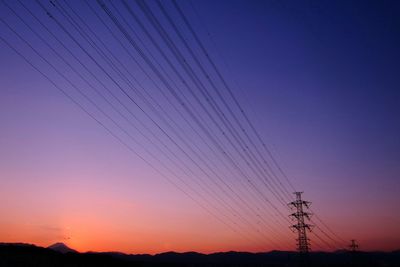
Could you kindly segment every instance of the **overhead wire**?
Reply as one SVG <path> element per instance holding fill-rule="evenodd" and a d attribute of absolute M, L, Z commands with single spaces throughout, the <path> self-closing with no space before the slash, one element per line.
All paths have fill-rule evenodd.
<path fill-rule="evenodd" d="M 244 219 L 243 221 L 245 221 Z"/>
<path fill-rule="evenodd" d="M 285 173 L 279 165 L 272 154 L 269 148 L 268 148 L 253 124 L 249 118 L 234 94 L 232 89 L 230 87 L 214 62 L 209 55 L 205 47 L 202 43 L 180 7 L 176 1 L 177 0 L 172 0 L 172 2 L 188 28 L 194 37 L 196 41 L 200 47 L 203 53 L 213 68 L 219 78 L 222 82 L 224 86 L 242 115 L 250 127 L 260 143 L 261 143 L 264 149 L 272 160 L 274 164 L 281 174 L 285 177 L 286 181 L 293 191 L 297 191 Z"/>
<path fill-rule="evenodd" d="M 153 165 L 139 154 L 108 127 L 85 108 L 82 104 L 77 101 L 69 94 L 63 89 L 59 86 L 43 72 L 17 50 L 8 42 L 2 37 L 1 38 L 2 41 L 19 55 L 30 65 L 49 81 L 58 89 L 65 95 L 82 109 L 86 113 L 110 133 L 114 137 L 131 151 L 133 152 L 140 158 L 165 178 L 174 184 L 179 190 L 184 191 L 182 188 L 166 176 Z M 22 37 L 16 32 L 12 28 L 7 22 L 0 18 L 0 21 L 4 24 L 16 35 L 28 46 L 34 51 L 37 56 L 38 56 L 45 62 L 70 84 L 73 87 L 77 90 L 82 93 L 76 85 L 74 84 L 64 75 L 52 64 L 46 59 L 35 49 Z M 207 208 L 198 201 L 189 195 L 189 197 L 219 220 L 223 222 L 222 220 Z M 101 110 L 96 104 L 91 101 L 89 102 L 93 103 L 100 112 Z M 233 228 L 229 225 L 226 225 L 230 228 Z M 110 119 L 107 115 L 106 117 Z M 188 195 L 185 191 L 184 193 Z M 89 99 L 85 97 L 87 100 Z"/>
<path fill-rule="evenodd" d="M 172 180 L 167 177 L 152 164 L 144 158 L 139 154 L 130 146 L 117 135 L 110 130 L 106 125 L 99 120 L 63 89 L 59 86 L 47 75 L 43 72 L 21 53 L 14 46 L 1 36 L 0 35 L 0 40 L 7 46 L 22 58 L 23 60 L 40 74 L 65 96 L 76 105 L 85 113 L 109 133 L 113 137 L 130 151 L 142 160 L 162 177 L 172 184 L 180 191 L 184 194 L 191 199 L 213 217 L 232 230 L 237 233 L 240 234 L 240 233 L 218 217 L 199 202 Z M 247 239 L 247 236 L 242 236 Z M 4 20 L 0 19 L 2 22 Z"/>
<path fill-rule="evenodd" d="M 245 221 L 244 217 L 243 219 L 242 217 L 243 221 Z M 238 197 L 240 197 L 239 195 Z M 76 26 L 77 26 L 77 25 L 76 24 Z M 222 182 L 223 182 L 223 181 L 222 180 Z M 225 191 L 225 193 L 226 193 L 226 192 Z"/>
<path fill-rule="evenodd" d="M 186 16 L 181 9 L 176 1 L 177 0 L 172 0 L 173 4 L 185 23 L 188 28 L 194 37 L 194 38 L 200 47 L 203 53 L 208 60 L 227 90 L 230 92 L 232 98 L 237 106 L 256 135 L 259 140 L 267 150 L 268 155 L 269 154 L 275 165 L 283 176 L 293 191 L 296 191 L 293 185 L 286 174 L 282 169 L 275 159 L 270 151 L 261 139 L 259 134 L 256 131 L 255 127 L 251 125 L 251 121 L 248 119 L 246 114 L 240 104 L 237 100 L 233 93 L 233 91 L 223 77 L 221 73 L 214 62 L 211 58 L 205 47 L 200 40 L 198 36 L 191 25 Z M 324 221 L 316 214 L 316 217 L 329 232 L 335 236 L 333 239 L 332 236 L 326 234 L 330 240 L 338 240 L 345 241 L 342 239 L 328 227 Z M 191 3 L 192 7 L 197 15 L 199 18 L 200 16 L 191 1 Z M 209 37 L 212 39 L 211 35 L 206 28 Z M 215 41 L 214 46 L 216 47 Z"/>
<path fill-rule="evenodd" d="M 268 171 L 263 167 L 262 168 L 266 175 L 270 177 L 274 187 L 275 187 L 284 195 L 290 199 L 290 194 L 288 191 L 279 180 L 279 179 L 269 164 L 260 152 L 257 147 L 248 134 L 244 127 L 235 114 L 232 109 L 224 98 L 209 74 L 202 65 L 190 46 L 187 42 L 175 23 L 163 5 L 160 0 L 155 0 L 158 6 L 171 25 L 175 32 L 186 48 L 205 77 L 206 77 L 214 91 L 234 121 L 246 138 L 254 150 L 257 152 L 258 156 L 256 157 L 245 141 L 240 138 L 245 147 L 249 151 L 251 158 L 252 156 L 259 165 L 262 165 L 258 160 L 258 157 L 266 164 Z M 238 137 L 240 135 L 237 133 Z M 234 128 L 233 126 L 230 127 Z"/>
<path fill-rule="evenodd" d="M 166 80 L 154 66 L 151 62 L 148 61 L 148 59 L 143 53 L 140 48 L 138 48 L 136 43 L 134 42 L 126 31 L 115 18 L 104 4 L 102 1 L 98 1 L 100 6 L 102 7 L 114 22 L 124 34 L 127 39 L 146 61 L 153 70 L 158 77 L 162 80 L 167 87 L 174 95 L 175 92 L 175 98 L 176 96 L 177 98 L 176 93 Z M 204 129 L 207 135 L 207 132 L 204 127 L 191 112 L 191 111 L 187 109 L 189 113 L 196 123 L 201 126 L 203 131 Z M 179 99 L 178 95 L 178 100 L 181 104 L 183 102 Z M 211 138 L 214 142 L 216 141 L 212 139 L 212 136 Z M 186 106 L 183 107 L 187 108 Z"/>
<path fill-rule="evenodd" d="M 161 49 L 159 48 L 155 42 L 151 37 L 146 30 L 127 3 L 124 0 L 123 2 L 128 11 L 148 36 L 150 40 L 152 40 L 154 45 L 159 49 L 161 54 L 165 59 L 173 70 L 179 76 L 183 83 L 187 86 L 189 90 L 191 90 L 186 83 L 183 78 L 175 68 L 173 65 L 165 55 Z M 285 220 L 288 220 L 261 192 L 251 181 L 247 176 L 247 179 L 253 189 L 265 200 L 268 204 L 272 205 L 275 210 Z M 217 127 L 217 128 L 221 128 L 219 126 L 212 117 L 209 113 L 209 111 L 203 106 L 202 107 L 203 109 Z M 244 175 L 243 171 L 234 163 L 233 163 L 238 170 Z M 241 154 L 240 153 L 234 145 L 233 145 L 235 148 L 237 153 Z M 200 105 L 204 105 L 202 103 L 197 99 Z M 222 130 L 221 131 L 225 137 L 226 136 Z M 100 6 L 105 7 L 104 3 Z M 190 91 L 195 98 L 197 97 Z M 231 145 L 232 144 L 232 140 L 229 140 Z M 126 38 L 131 39 L 129 35 Z M 125 31 L 123 28 L 121 31 Z M 133 42 L 135 41 L 131 40 L 129 41 Z M 232 158 L 230 158 L 230 159 L 232 163 Z M 118 22 L 115 23 L 118 25 Z M 135 48 L 136 44 L 134 44 Z M 225 155 L 227 154 L 223 152 Z M 219 146 L 218 143 L 217 146 Z"/>
<path fill-rule="evenodd" d="M 204 84 L 201 81 L 192 68 L 185 59 L 166 31 L 164 29 L 147 5 L 146 2 L 138 0 L 137 3 L 151 23 L 160 35 L 185 71 L 205 99 L 217 115 L 228 131 L 232 136 L 234 140 L 242 149 L 238 150 L 232 140 L 226 135 L 225 136 L 230 144 L 246 163 L 249 166 L 259 179 L 282 204 L 286 207 L 286 202 L 282 199 L 273 186 L 268 180 L 263 179 L 262 172 L 257 164 L 257 160 L 250 156 L 247 149 L 243 145 L 236 131 L 210 95 Z M 219 128 L 221 132 L 224 132 L 214 120 L 209 116 L 213 121 L 215 125 Z M 247 156 L 244 156 L 241 151 Z"/>
<path fill-rule="evenodd" d="M 283 233 L 273 231 L 271 236 L 266 236 L 260 227 L 266 227 L 272 230 L 277 226 L 270 224 L 272 220 L 284 227 L 289 220 L 275 204 L 275 201 L 287 208 L 286 204 L 290 196 L 288 188 L 281 181 L 280 176 L 284 178 L 286 184 L 295 191 L 293 185 L 265 144 L 189 21 L 175 0 L 171 0 L 178 14 L 247 124 L 245 127 L 214 80 L 206 66 L 202 62 L 189 43 L 186 37 L 164 6 L 163 2 L 156 0 L 157 6 L 195 64 L 193 67 L 176 42 L 145 1 L 135 1 L 181 69 L 179 71 L 125 0 L 122 0 L 122 4 L 181 83 L 180 87 L 145 44 L 113 2 L 109 2 L 117 16 L 110 9 L 102 0 L 96 1 L 130 46 L 132 46 L 141 59 L 171 96 L 172 100 L 88 2 L 84 1 L 124 50 L 188 126 L 243 186 L 238 188 L 229 182 L 229 178 L 220 171 L 216 171 L 217 165 L 207 157 L 206 152 L 195 143 L 191 143 L 188 134 L 169 114 L 145 88 L 128 67 L 112 51 L 71 6 L 67 1 L 49 2 L 96 54 L 96 57 L 39 0 L 35 0 L 52 21 L 69 37 L 114 86 L 120 98 L 19 0 L 18 1 L 46 30 L 118 104 L 117 106 L 14 11 L 14 13 L 47 47 L 107 104 L 110 108 L 147 140 L 165 159 L 183 173 L 183 177 L 139 141 L 106 111 L 2 19 L 1 21 L 89 103 L 126 136 L 149 155 L 152 161 L 147 160 L 81 103 L 63 89 L 6 40 L 2 36 L 0 39 L 103 128 L 158 173 L 187 195 L 214 218 L 223 223 L 231 230 L 252 241 L 261 244 L 259 237 L 266 239 L 271 243 L 279 246 L 280 241 L 276 239 Z M 331 241 L 339 245 L 340 238 L 317 216 L 316 217 L 326 231 L 316 224 L 316 228 L 323 236 L 313 232 L 320 243 L 332 248 Z M 141 119 L 124 103 L 124 98 L 143 114 L 152 127 L 141 121 Z M 262 145 L 265 152 L 263 154 L 246 130 L 247 126 L 251 128 L 251 132 Z M 196 113 L 192 100 L 208 119 L 206 120 Z M 138 123 L 140 127 L 125 115 L 120 109 L 121 106 Z M 172 144 L 191 164 L 189 164 L 174 151 L 169 144 Z M 153 160 L 169 173 L 168 176 L 152 162 Z M 160 132 L 169 142 L 168 145 L 156 134 Z M 195 177 L 190 180 L 197 185 L 194 187 L 183 177 Z M 260 188 L 265 188 L 274 197 L 274 202 L 267 195 L 266 192 Z M 262 212 L 269 214 L 268 221 L 259 208 L 268 207 Z M 251 238 L 243 233 L 247 229 L 251 231 Z M 197 170 L 204 175 L 209 183 L 198 175 Z M 135 36 L 135 39 L 127 32 L 126 25 Z M 213 127 L 207 125 L 207 120 L 210 120 Z M 3 3 L 9 8 L 11 7 L 3 0 Z M 174 178 L 183 185 L 175 183 Z M 119 21 L 119 18 L 125 23 L 125 26 Z M 219 135 L 213 133 L 216 128 Z M 201 72 L 198 74 L 194 66 Z M 126 89 L 136 95 L 134 97 Z M 242 194 L 245 189 L 248 194 Z M 260 221 L 254 224 L 254 219 Z M 185 78 L 189 78 L 190 85 Z M 203 102 L 209 106 L 209 110 Z"/>

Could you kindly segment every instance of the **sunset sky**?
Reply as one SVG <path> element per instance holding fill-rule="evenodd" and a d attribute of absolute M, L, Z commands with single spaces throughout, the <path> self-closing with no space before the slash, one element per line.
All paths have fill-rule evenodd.
<path fill-rule="evenodd" d="M 34 69 L 4 42 L 0 43 L 0 242 L 23 242 L 46 246 L 60 241 L 79 251 L 118 251 L 132 253 L 155 253 L 167 251 L 191 251 L 208 252 L 235 250 L 245 251 L 294 250 L 296 236 L 274 210 L 262 210 L 263 204 L 254 207 L 258 214 L 252 217 L 247 207 L 224 195 L 222 191 L 209 180 L 196 165 L 134 105 L 130 106 L 138 119 L 145 123 L 138 127 L 146 132 L 143 136 L 129 125 L 99 97 L 11 11 L 18 14 L 85 77 L 97 87 L 102 88 L 67 51 L 24 7 L 28 8 L 110 89 L 119 92 L 115 85 L 78 46 L 44 11 L 35 1 L 7 1 L 0 3 L 0 35 L 10 44 L 91 112 L 134 150 L 172 180 L 170 173 L 175 172 L 194 188 L 198 188 L 195 176 L 201 178 L 254 227 L 249 227 L 238 217 L 227 212 L 218 204 L 216 213 L 226 224 L 202 208 L 214 200 L 204 191 L 206 201 L 190 193 L 201 205 L 194 201 L 110 134 Z M 315 1 L 179 0 L 178 3 L 275 158 L 297 190 L 304 191 L 303 198 L 312 202 L 312 210 L 341 239 L 331 245 L 338 250 L 355 238 L 363 250 L 400 250 L 400 34 L 399 1 Z M 115 55 L 125 64 L 146 90 L 183 130 L 167 131 L 179 144 L 193 146 L 204 152 L 204 158 L 221 177 L 221 183 L 227 183 L 250 203 L 259 203 L 259 199 L 245 190 L 230 168 L 206 146 L 186 124 L 184 118 L 191 119 L 180 106 L 175 110 L 150 80 L 141 71 L 92 11 L 96 11 L 146 70 L 151 70 L 129 44 L 97 2 L 56 1 L 58 5 L 72 14 L 70 7 L 77 12 Z M 25 39 L 76 85 L 87 90 L 90 98 L 98 103 L 136 138 L 136 143 L 77 93 L 74 88 L 44 62 L 9 27 Z M 174 83 L 181 84 L 166 62 L 120 1 L 103 1 L 115 15 L 118 9 L 142 39 L 141 45 L 154 53 L 155 59 L 171 76 Z M 208 63 L 170 0 L 161 2 L 188 40 L 204 65 Z M 186 58 L 190 57 L 155 1 L 149 0 L 147 4 L 171 35 Z M 49 1 L 40 1 L 92 54 L 96 53 Z M 174 58 L 135 1 L 127 1 L 169 57 Z M 172 150 L 194 173 L 184 174 L 159 148 L 164 151 Z M 193 105 L 197 114 L 221 140 L 225 137 L 209 121 L 199 105 Z M 334 250 L 314 237 L 310 234 L 312 250 Z M 96 59 L 111 73 L 112 69 L 97 55 Z M 264 191 L 275 205 L 280 204 L 269 192 Z M 154 78 L 162 91 L 169 93 L 159 80 Z M 280 205 L 279 210 L 286 216 L 291 212 Z M 147 138 L 161 142 L 156 147 Z M 260 217 L 272 227 L 263 227 Z M 244 162 L 240 162 L 242 168 L 251 173 Z M 146 107 L 146 102 L 139 98 L 138 104 Z M 208 64 L 212 79 L 217 78 Z M 173 61 L 179 71 L 184 72 L 177 62 Z M 180 132 L 187 141 L 177 138 Z M 155 135 L 146 134 L 149 127 Z M 235 104 L 227 97 L 229 106 Z M 240 158 L 229 148 L 239 162 Z"/>

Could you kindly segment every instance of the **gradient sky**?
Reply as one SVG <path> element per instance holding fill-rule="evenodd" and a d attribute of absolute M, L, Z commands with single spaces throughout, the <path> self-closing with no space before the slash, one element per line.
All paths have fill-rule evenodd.
<path fill-rule="evenodd" d="M 188 1 L 179 2 L 256 126 L 297 189 L 305 191 L 304 198 L 313 202 L 313 210 L 344 240 L 357 239 L 362 250 L 392 250 L 400 248 L 400 178 L 400 66 L 399 1 L 192 1 L 204 23 L 200 22 Z M 0 41 L 0 215 L 0 241 L 33 243 L 44 246 L 61 241 L 80 251 L 119 251 L 135 253 L 155 253 L 169 250 L 210 252 L 232 250 L 258 251 L 275 249 L 274 245 L 257 246 L 226 227 L 210 215 L 118 142 L 4 44 Z M 1 18 L 11 25 L 72 79 L 83 85 L 4 5 L 0 4 Z M 93 66 L 89 59 L 53 24 L 34 1 L 26 3 L 88 66 Z M 8 40 L 53 77 L 57 76 L 0 22 L 2 37 Z M 108 36 L 103 39 L 134 71 L 152 95 L 161 100 L 160 95 Z M 86 6 L 73 0 L 71 4 L 101 34 L 106 32 Z M 282 249 L 294 249 L 294 234 L 288 233 L 282 240 Z M 5 1 L 21 14 L 28 14 L 16 1 Z M 64 55 L 68 54 L 43 30 L 39 30 Z M 182 122 L 164 100 L 162 104 L 180 124 Z M 35 29 L 41 29 L 32 17 L 25 17 Z M 138 137 L 142 145 L 157 153 L 147 141 Z M 59 83 L 72 91 L 60 78 L 54 78 Z M 217 49 L 207 35 L 204 24 L 209 31 Z M 165 0 L 167 10 L 173 10 L 171 3 Z M 157 11 L 154 1 L 148 1 L 149 5 Z M 195 143 L 197 138 L 192 134 L 188 137 Z M 144 153 L 142 148 L 137 147 L 138 153 Z M 51 4 L 42 3 L 51 10 Z M 92 5 L 101 11 L 93 0 Z"/>

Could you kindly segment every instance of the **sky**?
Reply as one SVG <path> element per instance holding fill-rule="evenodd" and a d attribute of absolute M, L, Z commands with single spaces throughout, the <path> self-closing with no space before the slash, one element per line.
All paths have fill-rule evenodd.
<path fill-rule="evenodd" d="M 96 2 L 58 1 L 55 6 L 45 1 L 40 2 L 95 59 L 91 59 L 35 1 L 6 1 L 0 4 L 1 36 L 104 125 L 98 123 L 2 41 L 0 45 L 0 214 L 0 242 L 30 242 L 44 247 L 60 241 L 80 251 L 119 251 L 131 253 L 157 253 L 165 251 L 267 251 L 275 249 L 295 249 L 295 234 L 290 231 L 287 224 L 265 200 L 259 198 L 233 168 L 203 142 L 201 128 L 192 129 L 193 120 L 157 77 Z M 312 210 L 340 239 L 334 242 L 316 230 L 331 246 L 326 246 L 310 233 L 312 248 L 326 250 L 347 245 L 350 239 L 356 239 L 363 250 L 394 250 L 400 248 L 399 207 L 400 193 L 400 66 L 399 3 L 395 1 L 182 1 L 178 3 L 251 120 L 296 189 L 304 192 L 303 198 L 312 202 Z M 104 1 L 117 18 L 126 18 L 129 26 L 124 25 L 146 53 L 154 55 L 150 58 L 176 88 L 181 89 L 189 107 L 214 135 L 247 173 L 252 172 L 219 130 L 222 124 L 213 124 L 170 66 L 122 3 Z M 63 8 L 73 15 L 70 6 L 99 37 L 95 44 L 103 43 L 115 57 L 127 67 L 121 77 L 67 20 L 57 8 Z M 194 89 L 196 85 L 152 25 L 136 2 L 128 2 L 166 56 Z M 170 0 L 161 1 L 214 81 L 218 79 Z M 196 64 L 154 0 L 146 2 L 192 67 Z M 115 84 L 132 89 L 123 79 L 129 76 L 141 83 L 143 91 L 154 100 L 161 115 L 150 108 L 140 95 L 129 92 L 138 105 L 133 104 Z M 285 216 L 290 214 L 256 177 L 250 175 L 256 185 Z M 58 54 L 43 42 L 11 11 L 19 14 Z M 219 80 L 216 85 L 232 107 L 236 108 Z M 23 6 L 24 4 L 61 42 L 43 28 Z M 29 44 L 54 65 L 54 69 L 33 52 Z M 224 184 L 229 184 L 238 195 L 227 195 Z M 205 156 L 199 159 L 192 153 L 190 149 L 201 151 Z M 92 84 L 107 97 L 103 98 L 87 85 Z M 28 41 L 28 45 L 14 34 L 7 25 Z M 71 84 L 84 90 L 88 97 L 83 97 Z M 171 125 L 159 118 L 167 114 L 171 120 Z M 67 66 L 61 57 L 70 61 L 76 72 Z M 98 112 L 93 102 L 104 108 L 104 113 Z M 212 91 L 205 76 L 200 80 Z M 208 111 L 213 112 L 207 101 L 202 100 Z M 234 113 L 245 123 L 238 109 Z M 190 166 L 185 173 L 179 166 Z M 139 67 L 150 73 L 151 80 Z M 115 111 L 107 100 L 119 108 Z M 123 48 L 116 40 L 123 40 Z M 101 22 L 92 10 L 101 16 Z M 194 67 L 197 74 L 202 69 Z M 133 119 L 128 121 L 121 114 Z"/>

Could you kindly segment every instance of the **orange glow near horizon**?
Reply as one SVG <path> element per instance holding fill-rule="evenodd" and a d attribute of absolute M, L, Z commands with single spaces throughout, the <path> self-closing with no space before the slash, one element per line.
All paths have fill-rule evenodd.
<path fill-rule="evenodd" d="M 224 251 L 249 251 L 253 252 L 268 251 L 277 249 L 273 246 L 255 246 L 245 239 L 237 236 L 225 227 L 206 219 L 202 223 L 201 216 L 189 221 L 184 219 L 180 222 L 174 222 L 168 226 L 168 222 L 161 227 L 154 223 L 149 222 L 145 223 L 133 219 L 131 224 L 119 222 L 117 214 L 105 215 L 84 214 L 79 211 L 74 213 L 73 217 L 64 217 L 57 226 L 49 226 L 30 223 L 20 224 L 1 224 L 0 237 L 3 242 L 19 242 L 30 243 L 45 247 L 57 242 L 62 242 L 81 252 L 92 251 L 116 251 L 139 254 L 145 253 L 152 254 L 169 251 L 183 252 L 194 251 L 205 253 Z M 128 223 L 131 216 L 127 216 Z M 285 250 L 291 250 L 288 246 Z M 191 222 L 190 226 L 186 225 Z"/>
<path fill-rule="evenodd" d="M 269 251 L 277 248 L 270 245 L 263 246 L 250 242 L 207 214 L 184 196 L 174 195 L 168 206 L 160 206 L 156 203 L 163 198 L 165 204 L 168 198 L 164 193 L 176 191 L 170 185 L 164 184 L 164 188 L 158 188 L 160 194 L 152 196 L 135 203 L 129 199 L 97 189 L 88 184 L 81 178 L 82 183 L 80 188 L 75 188 L 75 184 L 64 183 L 60 189 L 60 184 L 54 181 L 46 185 L 51 187 L 56 186 L 58 190 L 54 188 L 41 188 L 38 193 L 34 188 L 27 189 L 15 188 L 16 192 L 2 192 L 12 206 L 3 205 L 0 212 L 8 215 L 8 221 L 0 221 L 0 241 L 5 242 L 19 242 L 30 243 L 46 247 L 57 242 L 62 242 L 81 252 L 92 251 L 119 251 L 127 253 L 148 253 L 152 254 L 168 251 L 196 251 L 206 253 L 235 250 L 240 251 Z M 146 202 L 147 206 L 139 204 L 140 201 Z M 289 246 L 281 249 L 291 249 Z M 154 200 L 152 204 L 148 199 Z"/>
<path fill-rule="evenodd" d="M 278 240 L 279 247 L 245 229 L 244 234 L 248 233 L 249 239 L 244 238 L 215 219 L 166 181 L 151 175 L 150 170 L 138 168 L 125 163 L 119 163 L 119 177 L 110 182 L 107 177 L 116 177 L 107 166 L 102 166 L 91 169 L 87 169 L 87 163 L 71 167 L 60 167 L 54 170 L 45 168 L 46 162 L 34 166 L 40 171 L 30 169 L 4 173 L 2 177 L 8 177 L 0 191 L 1 199 L 0 214 L 4 215 L 0 223 L 0 242 L 24 242 L 46 247 L 57 242 L 62 242 L 81 252 L 92 251 L 118 251 L 128 253 L 147 253 L 152 254 L 170 251 L 184 252 L 193 251 L 208 253 L 233 250 L 255 252 L 277 250 L 294 250 L 296 235 L 288 229 L 283 229 L 283 239 Z M 400 230 L 396 221 L 396 214 L 392 214 L 391 208 L 381 209 L 382 214 L 391 214 L 390 217 L 373 216 L 370 212 L 370 208 L 353 201 L 347 205 L 347 209 L 340 211 L 341 217 L 334 217 L 328 213 L 318 215 L 328 219 L 328 223 L 345 238 L 356 236 L 362 250 L 394 250 L 399 248 Z M 338 215 L 340 209 L 335 202 L 325 201 L 326 209 Z M 316 239 L 311 241 L 314 250 L 320 249 Z M 265 228 L 263 234 L 267 237 L 274 235 Z M 386 227 L 375 227 L 384 221 Z M 81 155 L 77 162 L 82 162 L 85 155 Z M 109 164 L 117 164 L 117 161 L 109 160 Z M 351 212 L 358 207 L 358 213 Z M 31 175 L 38 172 L 41 175 Z M 315 194 L 314 198 L 321 197 Z M 361 218 L 363 223 L 358 223 Z"/>
<path fill-rule="evenodd" d="M 136 199 L 137 202 L 129 200 L 129 196 L 118 195 L 101 190 L 86 182 L 84 178 L 80 178 L 82 182 L 80 187 L 75 188 L 75 184 L 64 183 L 61 190 L 48 190 L 51 194 L 25 189 L 20 188 L 15 192 L 2 192 L 10 201 L 9 209 L 3 209 L 8 205 L 3 205 L 0 213 L 9 215 L 8 220 L 0 222 L 0 238 L 2 242 L 20 242 L 31 243 L 45 247 L 57 242 L 62 242 L 81 252 L 92 251 L 118 251 L 128 253 L 147 253 L 152 254 L 169 251 L 183 252 L 188 251 L 195 251 L 205 253 L 210 253 L 222 251 L 247 251 L 254 252 L 276 250 L 293 250 L 295 235 L 288 231 L 287 240 L 279 240 L 283 246 L 279 248 L 265 242 L 265 246 L 256 245 L 232 231 L 214 219 L 182 196 L 176 194 L 171 198 L 169 194 L 176 189 L 164 184 L 164 188 L 158 188 L 160 194 Z M 398 245 L 396 238 L 391 239 L 388 235 L 383 242 L 373 238 L 373 234 L 384 236 L 389 230 L 398 233 L 399 229 L 393 224 L 370 234 L 359 239 L 363 244 L 363 250 L 374 249 L 377 245 L 385 250 L 394 250 Z M 367 229 L 372 229 L 377 222 L 370 218 L 371 225 L 366 224 L 353 227 Z M 167 206 L 157 205 L 161 198 L 164 203 L 170 202 Z M 53 187 L 58 182 L 47 185 Z M 148 203 L 143 206 L 139 203 Z"/>
<path fill-rule="evenodd" d="M 296 235 L 289 228 L 293 191 L 304 191 L 303 199 L 312 202 L 311 211 L 326 223 L 315 222 L 324 229 L 332 229 L 334 233 L 326 236 L 317 226 L 309 235 L 312 251 L 345 249 L 354 238 L 364 251 L 400 250 L 400 42 L 398 24 L 400 17 L 388 1 L 288 1 L 291 7 L 271 1 L 242 0 L 234 1 L 112 1 L 55 1 L 8 1 L 0 2 L 0 242 L 25 242 L 46 247 L 60 241 L 79 251 L 119 251 L 128 253 L 195 252 L 296 250 Z M 199 19 L 189 3 L 194 2 L 204 19 Z M 201 24 L 202 20 L 211 26 L 209 34 Z M 329 245 L 320 242 L 316 235 L 323 237 Z"/>

